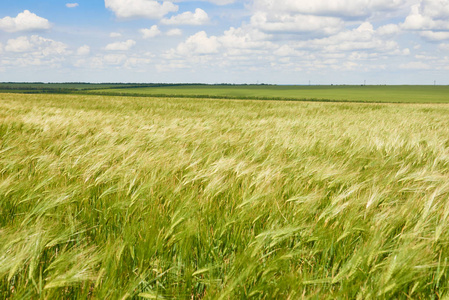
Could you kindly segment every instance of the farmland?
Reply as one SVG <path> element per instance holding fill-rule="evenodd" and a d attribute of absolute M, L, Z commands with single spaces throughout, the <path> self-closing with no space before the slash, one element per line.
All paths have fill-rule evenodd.
<path fill-rule="evenodd" d="M 361 102 L 411 103 L 449 103 L 449 86 L 353 86 L 349 85 L 331 86 L 293 86 L 271 85 L 180 85 L 174 86 L 141 87 L 109 90 L 101 89 L 93 91 L 94 93 L 119 95 L 177 97 L 181 96 L 186 97 L 247 99 L 264 99 L 313 100 Z"/>
<path fill-rule="evenodd" d="M 0 294 L 7 299 L 149 299 L 177 298 L 202 299 L 343 298 L 374 299 L 409 298 L 440 298 L 449 296 L 449 117 L 449 106 L 442 104 L 342 103 L 148 97 L 119 97 L 95 95 L 28 95 L 0 93 Z M 437 93 L 396 90 L 395 102 L 448 102 L 447 87 L 425 87 Z M 297 97 L 341 97 L 333 87 Z M 364 100 L 354 92 L 350 100 Z M 243 87 L 235 96 L 246 95 Z M 382 90 L 386 98 L 392 98 L 387 90 Z M 191 93 L 202 93 L 200 89 L 192 89 Z M 153 93 L 153 89 L 144 88 L 147 94 Z M 186 88 L 179 93 L 187 96 Z"/>
<path fill-rule="evenodd" d="M 290 100 L 340 102 L 406 103 L 449 103 L 449 86 L 417 86 L 403 85 L 381 86 L 369 85 L 365 86 L 343 85 L 313 85 L 309 86 L 291 85 L 231 85 L 221 84 L 217 85 L 195 84 L 127 83 L 104 83 L 100 84 L 84 83 L 0 83 L 0 92 L 15 93 L 49 93 L 72 94 L 87 94 L 113 96 L 122 96 L 186 98 L 199 98 L 265 100 Z"/>

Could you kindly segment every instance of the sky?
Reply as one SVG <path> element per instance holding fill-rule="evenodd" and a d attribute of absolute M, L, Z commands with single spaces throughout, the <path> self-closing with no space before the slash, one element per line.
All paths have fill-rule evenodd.
<path fill-rule="evenodd" d="M 55 0 L 18 0 L 14 1 L 0 1 L 0 82 L 132 82 L 183 83 L 312 84 L 436 84 L 449 85 L 449 0 L 200 0 L 196 1 L 182 0 L 81 0 L 74 2 Z"/>

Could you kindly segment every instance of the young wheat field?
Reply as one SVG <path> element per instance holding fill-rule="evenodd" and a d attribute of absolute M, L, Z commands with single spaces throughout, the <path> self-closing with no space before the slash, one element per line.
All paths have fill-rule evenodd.
<path fill-rule="evenodd" d="M 442 104 L 376 104 L 144 98 L 94 96 L 0 94 L 0 299 L 299 299 L 303 298 L 384 299 L 399 298 L 436 299 L 449 297 L 449 106 Z"/>

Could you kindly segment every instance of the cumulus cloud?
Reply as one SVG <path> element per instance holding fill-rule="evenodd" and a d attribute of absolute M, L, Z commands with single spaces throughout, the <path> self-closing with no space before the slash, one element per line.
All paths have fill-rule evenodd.
<path fill-rule="evenodd" d="M 431 0 L 422 0 L 419 4 L 413 5 L 409 14 L 402 25 L 403 29 L 414 30 L 420 30 L 427 31 L 431 30 L 436 31 L 442 31 L 449 30 L 449 0 L 441 0 L 437 1 Z"/>
<path fill-rule="evenodd" d="M 152 59 L 148 58 L 140 57 L 131 57 L 127 59 L 124 65 L 125 68 L 133 68 L 138 67 L 143 65 L 148 64 L 152 62 Z"/>
<path fill-rule="evenodd" d="M 113 11 L 118 18 L 123 19 L 143 18 L 154 19 L 161 19 L 167 14 L 171 12 L 178 12 L 178 6 L 168 1 L 142 0 L 105 0 L 105 7 Z"/>
<path fill-rule="evenodd" d="M 449 31 L 446 32 L 442 31 L 423 31 L 419 33 L 420 36 L 429 41 L 433 41 L 431 42 L 438 41 L 449 40 Z"/>
<path fill-rule="evenodd" d="M 280 56 L 288 57 L 300 55 L 300 52 L 296 50 L 292 47 L 289 45 L 282 45 L 275 51 L 274 52 L 275 55 Z"/>
<path fill-rule="evenodd" d="M 26 36 L 22 36 L 15 39 L 12 39 L 8 40 L 6 45 L 5 50 L 9 52 L 27 52 L 32 50 L 34 46 Z"/>
<path fill-rule="evenodd" d="M 226 5 L 231 4 L 237 2 L 236 0 L 197 0 L 199 1 L 212 3 L 216 5 Z M 187 2 L 192 0 L 175 0 L 171 2 Z"/>
<path fill-rule="evenodd" d="M 191 36 L 184 42 L 178 45 L 177 49 L 177 53 L 182 55 L 199 54 L 207 54 L 218 53 L 219 48 L 220 44 L 218 40 L 215 36 L 208 37 L 205 31 L 201 31 Z"/>
<path fill-rule="evenodd" d="M 273 13 L 284 12 L 321 16 L 352 17 L 365 17 L 370 15 L 377 11 L 383 11 L 394 10 L 408 2 L 406 0 L 334 0 L 318 0 L 314 1 L 304 0 L 285 0 L 281 1 L 263 0 L 253 0 L 253 10 L 258 11 L 269 12 Z"/>
<path fill-rule="evenodd" d="M 272 48 L 273 44 L 271 42 L 267 41 L 270 36 L 256 29 L 248 28 L 237 28 L 231 27 L 229 30 L 225 31 L 223 35 L 218 38 L 219 42 L 226 48 L 231 49 L 257 49 L 255 48 L 263 49 Z"/>
<path fill-rule="evenodd" d="M 174 28 L 176 29 L 171 29 L 167 31 L 166 35 L 169 36 L 181 36 L 182 34 L 182 30 L 178 28 Z"/>
<path fill-rule="evenodd" d="M 192 12 L 185 12 L 181 14 L 172 17 L 168 19 L 163 19 L 162 18 L 161 23 L 167 25 L 203 25 L 209 22 L 210 20 L 208 14 L 203 10 L 199 8 L 197 8 L 194 13 Z"/>
<path fill-rule="evenodd" d="M 22 13 L 20 13 L 14 18 L 8 16 L 0 19 L 0 30 L 8 32 L 30 31 L 45 30 L 50 29 L 51 25 L 47 19 L 40 17 L 33 13 L 25 9 Z"/>
<path fill-rule="evenodd" d="M 75 8 L 79 6 L 79 4 L 77 3 L 66 3 L 66 7 L 69 8 Z"/>
<path fill-rule="evenodd" d="M 126 51 L 131 49 L 137 43 L 133 40 L 129 39 L 129 40 L 122 42 L 117 42 L 109 44 L 105 47 L 105 50 L 112 51 Z"/>
<path fill-rule="evenodd" d="M 364 22 L 358 27 L 352 30 L 342 31 L 332 36 L 325 38 L 299 42 L 297 44 L 298 47 L 308 49 L 319 49 L 322 51 L 330 53 L 350 51 L 378 51 L 382 52 L 393 51 L 400 52 L 398 43 L 392 40 L 382 38 L 369 22 Z"/>
<path fill-rule="evenodd" d="M 4 49 L 8 52 L 24 53 L 25 52 L 32 52 L 36 55 L 44 56 L 59 55 L 64 55 L 70 53 L 67 49 L 68 47 L 66 44 L 49 39 L 45 38 L 36 35 L 30 36 L 32 37 L 22 36 L 15 39 L 9 39 Z"/>
<path fill-rule="evenodd" d="M 204 1 L 213 3 L 217 5 L 226 5 L 231 4 L 236 2 L 236 0 L 202 0 Z"/>
<path fill-rule="evenodd" d="M 89 54 L 90 52 L 90 47 L 88 45 L 84 45 L 80 47 L 79 47 L 77 51 L 77 54 L 81 56 L 84 56 Z"/>
<path fill-rule="evenodd" d="M 269 32 L 299 33 L 310 32 L 317 32 L 327 34 L 327 35 L 336 33 L 344 27 L 344 23 L 341 19 L 333 17 L 327 17 L 310 15 L 296 14 L 292 14 L 288 13 L 284 14 L 273 14 L 265 12 L 256 12 L 251 18 L 251 25 L 261 30 Z"/>
<path fill-rule="evenodd" d="M 185 42 L 180 43 L 177 48 L 169 50 L 165 55 L 165 58 L 170 59 L 178 57 L 190 57 L 216 54 L 221 53 L 231 59 L 236 56 L 241 55 L 249 55 L 253 51 L 275 49 L 276 47 L 273 43 L 267 40 L 270 36 L 256 29 L 248 27 L 242 28 L 237 28 L 231 27 L 230 29 L 225 31 L 222 35 L 216 36 L 208 36 L 203 30 L 187 38 Z"/>
<path fill-rule="evenodd" d="M 389 24 L 380 27 L 377 29 L 377 33 L 382 36 L 390 36 L 398 34 L 401 31 L 399 26 L 396 24 Z"/>
<path fill-rule="evenodd" d="M 161 34 L 161 32 L 158 27 L 157 25 L 154 25 L 150 28 L 140 29 L 140 31 L 142 34 L 144 39 L 151 38 L 155 37 Z"/>

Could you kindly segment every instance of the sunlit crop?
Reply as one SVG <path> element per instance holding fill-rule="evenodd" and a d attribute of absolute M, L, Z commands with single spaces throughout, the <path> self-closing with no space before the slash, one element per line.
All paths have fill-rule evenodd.
<path fill-rule="evenodd" d="M 175 99 L 58 95 L 0 94 L 0 294 L 7 299 L 158 299 L 168 298 L 241 299 L 356 298 L 360 299 L 427 298 L 448 296 L 449 280 L 449 106 L 433 104 L 375 104 Z"/>

